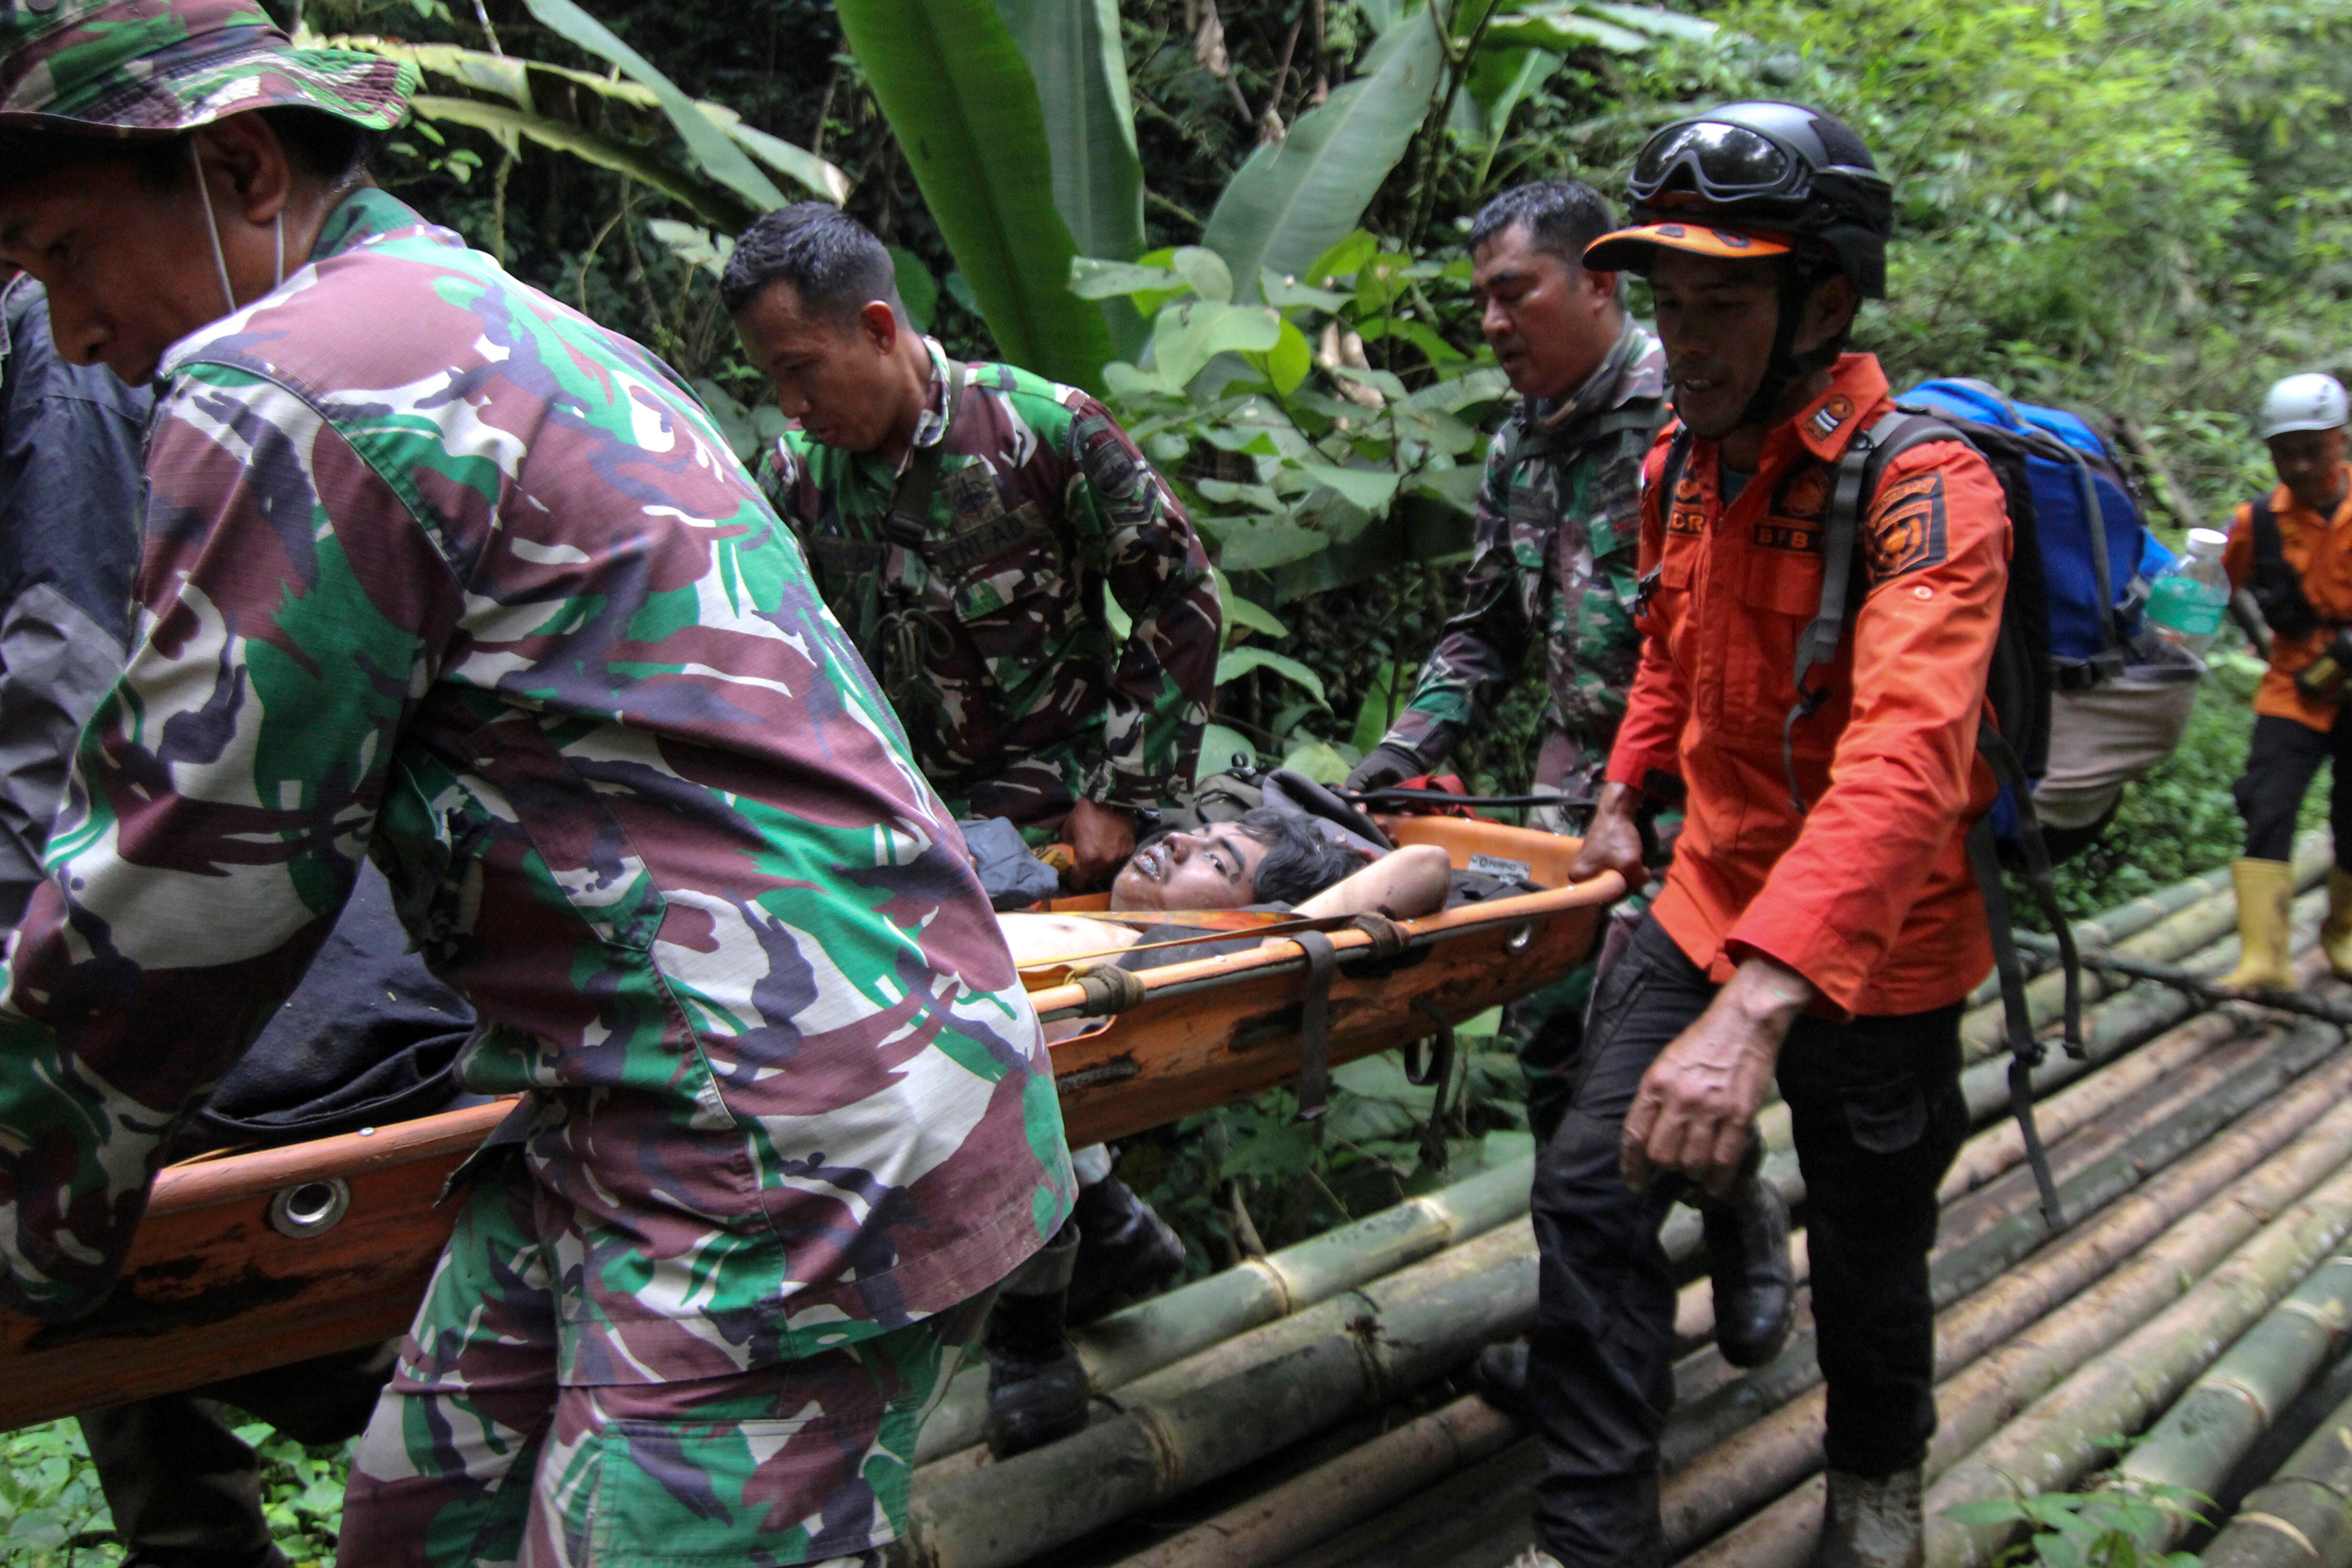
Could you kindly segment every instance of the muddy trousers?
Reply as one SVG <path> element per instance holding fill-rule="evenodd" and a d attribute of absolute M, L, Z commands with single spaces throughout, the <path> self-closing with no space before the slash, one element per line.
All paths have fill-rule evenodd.
<path fill-rule="evenodd" d="M 2330 731 L 2316 731 L 2293 719 L 2264 715 L 2256 718 L 2244 773 L 2232 784 L 2232 795 L 2246 824 L 2246 858 L 2281 861 L 2291 860 L 2296 821 L 2305 795 L 2322 763 L 2334 763 L 2330 814 L 2338 865 L 2352 870 L 2352 724 L 2340 716 Z"/>
<path fill-rule="evenodd" d="M 471 1188 L 413 1331 L 356 1454 L 347 1492 L 338 1561 L 368 1568 L 520 1564 L 522 1568 L 607 1568 L 650 1564 L 749 1568 L 835 1563 L 872 1568 L 905 1524 L 917 1436 L 993 1301 L 993 1289 L 941 1314 L 827 1352 L 715 1378 L 583 1386 L 560 1382 L 556 1293 L 547 1260 L 507 1182 L 485 1178 Z"/>
<path fill-rule="evenodd" d="M 1600 982 L 1567 1113 L 1539 1156 L 1532 1200 L 1539 1255 L 1539 1319 L 1531 1344 L 1528 1392 L 1546 1459 L 1535 1506 L 1537 1543 L 1568 1568 L 1662 1568 L 1668 1559 L 1658 1510 L 1659 1443 L 1674 1393 L 1672 1351 L 1676 1278 L 1658 1237 L 1681 1184 L 1659 1180 L 1637 1195 L 1620 1175 L 1621 1127 L 1646 1068 L 1711 1002 L 1716 988 L 1651 919 Z M 1956 1005 L 1927 1014 L 1859 1018 L 1842 1026 L 1803 1017 L 1785 1042 L 1777 1070 L 1804 1178 L 1813 1311 L 1827 1394 L 1827 1462 L 1835 1469 L 1883 1477 L 1920 1462 L 1933 1430 L 1933 1318 L 1927 1262 L 1937 1221 L 1937 1188 L 1967 1131 Z"/>

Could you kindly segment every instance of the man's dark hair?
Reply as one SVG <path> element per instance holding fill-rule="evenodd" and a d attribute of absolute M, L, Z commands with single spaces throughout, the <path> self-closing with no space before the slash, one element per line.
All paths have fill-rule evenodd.
<path fill-rule="evenodd" d="M 1324 834 L 1308 816 L 1298 812 L 1262 806 L 1247 812 L 1235 825 L 1237 829 L 1268 847 L 1255 872 L 1255 901 L 1296 904 L 1338 883 L 1366 864 L 1360 857 Z"/>
<path fill-rule="evenodd" d="M 845 319 L 869 301 L 880 300 L 898 306 L 894 262 L 882 243 L 856 219 L 829 204 L 808 200 L 763 215 L 740 234 L 720 279 L 721 303 L 730 315 L 739 313 L 772 284 L 781 281 L 792 285 L 803 315 L 814 319 Z"/>
<path fill-rule="evenodd" d="M 1532 182 L 1506 191 L 1488 201 L 1475 216 L 1466 239 L 1472 254 L 1515 226 L 1524 227 L 1532 247 L 1557 255 L 1573 266 L 1580 266 L 1584 250 L 1591 242 L 1618 226 L 1607 203 L 1594 188 L 1578 180 Z"/>
<path fill-rule="evenodd" d="M 131 165 L 142 184 L 158 192 L 173 191 L 189 176 L 188 132 L 163 138 L 137 139 L 46 131 L 0 132 L 0 184 L 17 183 L 89 163 L 110 162 Z M 347 185 L 365 176 L 385 137 L 324 110 L 296 105 L 272 105 L 258 110 L 280 142 L 291 164 L 331 186 Z"/>

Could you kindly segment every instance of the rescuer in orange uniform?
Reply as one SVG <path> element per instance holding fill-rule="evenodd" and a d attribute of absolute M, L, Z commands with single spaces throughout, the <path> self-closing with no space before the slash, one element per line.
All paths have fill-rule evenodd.
<path fill-rule="evenodd" d="M 2294 980 L 2288 954 L 2294 830 L 2303 799 L 2320 763 L 2334 758 L 2331 813 L 2337 862 L 2331 869 L 2322 946 L 2336 976 L 2352 977 L 2352 723 L 2342 721 L 2352 657 L 2352 468 L 2347 466 L 2347 397 L 2344 386 L 2328 375 L 2305 373 L 2276 383 L 2265 398 L 2260 428 L 2281 483 L 2273 491 L 2237 509 L 2222 560 L 2232 588 L 2250 587 L 2273 633 L 2270 662 L 2254 696 L 2255 723 L 2244 773 L 2232 788 L 2246 826 L 2245 854 L 2231 866 L 2240 912 L 2242 961 L 2222 984 L 2249 989 L 2294 989 Z"/>
<path fill-rule="evenodd" d="M 1657 1503 L 1658 1439 L 1671 1398 L 1675 1282 L 1657 1232 L 1677 1194 L 1755 1179 L 1752 1120 L 1777 1072 L 1806 1183 L 1812 1303 L 1827 1392 L 1828 1517 L 1817 1565 L 1894 1568 L 1921 1562 L 1920 1466 L 1935 1422 L 1927 1254 L 1937 1226 L 1936 1189 L 1967 1129 L 1958 1026 L 1964 995 L 1990 966 L 1990 937 L 1963 840 L 1995 793 L 1975 745 L 2007 578 L 2011 532 L 1998 481 L 1970 447 L 1937 441 L 1895 456 L 1863 513 L 1846 624 L 1833 659 L 1811 673 L 1825 700 L 1790 721 L 1797 644 L 1823 595 L 1822 523 L 1834 463 L 1893 404 L 1874 358 L 1843 351 L 1860 300 L 1882 293 L 1892 194 L 1858 136 L 1838 121 L 1790 104 L 1738 104 L 1665 127 L 1643 149 L 1630 184 L 1634 226 L 1595 241 L 1584 265 L 1648 277 L 1680 420 L 1649 458 L 1641 546 L 1643 658 L 1577 875 L 1614 868 L 1637 880 L 1640 797 L 1682 780 L 1686 821 L 1662 897 L 1598 988 L 1571 1110 L 1540 1157 L 1534 1194 L 1542 1279 L 1528 1388 L 1548 1458 L 1537 1505 L 1538 1555 L 1573 1568 L 1643 1568 L 1667 1561 Z"/>

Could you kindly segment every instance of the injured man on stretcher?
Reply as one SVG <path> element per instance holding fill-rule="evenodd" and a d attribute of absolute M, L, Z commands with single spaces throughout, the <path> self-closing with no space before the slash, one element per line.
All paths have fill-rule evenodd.
<path fill-rule="evenodd" d="M 1489 889 L 1455 888 L 1446 852 L 1432 846 L 1395 847 L 1370 819 L 1298 774 L 1276 771 L 1264 779 L 1260 805 L 1226 820 L 1194 821 L 1145 841 L 1114 879 L 1109 902 L 1113 914 L 1271 908 L 1312 917 L 1378 914 L 1407 920 Z M 984 1438 L 1000 1461 L 1076 1431 L 1087 1425 L 1091 1395 L 1087 1370 L 1066 1331 L 1120 1300 L 1136 1300 L 1171 1282 L 1184 1265 L 1184 1247 L 1162 1219 L 1113 1175 L 1110 1150 L 1095 1145 L 1072 1152 L 1080 1188 L 1075 1219 L 1003 1284 L 982 1340 L 990 1368 Z M 1224 941 L 1160 946 L 1152 921 L 1003 909 L 998 916 L 1017 963 L 1028 966 L 1097 958 L 1129 969 L 1214 955 L 1265 940 L 1244 929 Z M 993 900 L 1027 902 L 1055 879 L 1007 821 L 964 825 L 975 867 Z M 1100 1026 L 1100 1021 L 1066 1020 L 1045 1026 L 1049 1041 Z"/>
<path fill-rule="evenodd" d="M 1310 918 L 1374 913 L 1401 920 L 1432 913 L 1446 905 L 1454 880 L 1447 853 L 1433 845 L 1392 847 L 1374 824 L 1319 787 L 1295 774 L 1278 773 L 1267 778 L 1264 804 L 1232 821 L 1217 821 L 1157 835 L 1139 847 L 1113 881 L 1108 906 L 1116 913 L 1217 910 L 1281 910 Z M 999 915 L 1017 963 L 1026 964 L 1131 944 L 1143 937 L 1144 928 L 1074 914 L 1013 912 Z"/>

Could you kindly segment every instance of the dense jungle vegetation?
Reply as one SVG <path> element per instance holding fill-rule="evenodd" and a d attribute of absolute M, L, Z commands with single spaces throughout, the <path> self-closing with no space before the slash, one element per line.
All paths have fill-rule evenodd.
<path fill-rule="evenodd" d="M 1612 195 L 1647 130 L 1687 110 L 1734 97 L 1801 98 L 1852 120 L 1898 184 L 1891 301 L 1868 309 L 1859 333 L 1900 385 L 1933 374 L 1971 375 L 2105 416 L 2163 530 L 2215 521 L 2268 475 L 2246 417 L 2273 376 L 2352 362 L 2352 0 L 1747 0 L 1667 8 L 1564 0 L 281 0 L 289 24 L 411 55 L 430 95 L 378 165 L 381 181 L 548 290 L 651 344 L 701 387 L 745 450 L 775 422 L 718 308 L 714 276 L 731 231 L 765 205 L 814 194 L 843 201 L 895 247 L 908 308 L 961 355 L 1009 357 L 1105 394 L 1181 489 L 1229 574 L 1231 623 L 1213 746 L 1337 776 L 1374 736 L 1450 608 L 1469 485 L 1506 392 L 1478 339 L 1460 237 L 1485 195 L 1528 178 L 1578 175 Z M 1319 1143 L 1290 1122 L 1278 1093 L 1128 1147 L 1122 1171 L 1185 1227 L 1204 1268 L 1302 1235 L 1527 1145 L 1515 1064 L 1482 1038 L 1444 1127 L 1423 1133 L 1432 1097 L 1381 1060 L 1352 1067 Z M 2103 847 L 2069 869 L 2068 902 L 2088 911 L 2228 859 L 2239 829 L 2226 790 L 2242 754 L 2251 667 L 2225 656 L 2179 758 L 2137 789 Z M 0 1438 L 0 1554 L 11 1563 L 115 1562 L 102 1502 L 68 1423 Z M 270 1506 L 290 1555 L 331 1562 L 340 1465 L 280 1440 L 270 1447 Z M 1526 683 L 1457 762 L 1475 786 L 1524 785 L 1541 696 Z"/>

